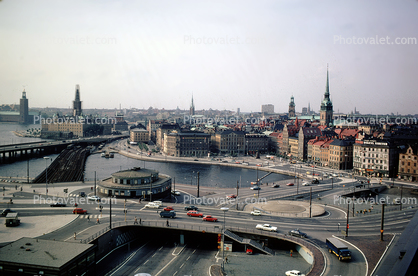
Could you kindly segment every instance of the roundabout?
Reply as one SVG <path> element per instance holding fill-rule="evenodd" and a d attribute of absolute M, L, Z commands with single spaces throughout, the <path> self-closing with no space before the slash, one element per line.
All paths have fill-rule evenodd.
<path fill-rule="evenodd" d="M 275 200 L 271 201 L 260 203 L 249 204 L 245 206 L 244 210 L 249 212 L 255 209 L 261 211 L 266 214 L 277 215 L 275 216 L 294 217 L 310 217 L 310 211 L 309 202 L 296 201 L 286 200 Z M 321 206 L 313 204 L 311 209 L 312 217 L 320 216 L 326 213 L 325 209 Z"/>

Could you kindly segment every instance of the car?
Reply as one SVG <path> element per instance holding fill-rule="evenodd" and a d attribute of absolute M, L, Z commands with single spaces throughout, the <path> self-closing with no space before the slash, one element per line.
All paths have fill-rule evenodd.
<path fill-rule="evenodd" d="M 94 196 L 90 196 L 86 197 L 89 199 L 87 200 L 92 200 L 100 202 L 101 198 L 100 200 L 100 197 L 96 196 L 92 195 Z"/>
<path fill-rule="evenodd" d="M 251 255 L 253 254 L 253 249 L 249 248 L 246 249 L 246 254 Z"/>
<path fill-rule="evenodd" d="M 7 216 L 8 213 L 13 212 L 12 210 L 7 208 L 8 209 L 4 209 L 1 214 L 1 216 Z"/>
<path fill-rule="evenodd" d="M 287 183 L 286 186 L 294 186 L 294 183 Z"/>
<path fill-rule="evenodd" d="M 287 276 L 305 276 L 305 274 L 301 274 L 301 272 L 296 270 L 292 270 L 290 271 L 286 271 L 285 274 Z"/>
<path fill-rule="evenodd" d="M 276 183 L 277 184 L 273 184 L 272 187 L 275 188 L 279 188 L 280 186 L 280 185 Z"/>
<path fill-rule="evenodd" d="M 291 236 L 294 236 L 303 238 L 307 238 L 307 234 L 302 232 L 298 229 L 293 229 L 295 230 L 291 230 L 287 233 Z"/>
<path fill-rule="evenodd" d="M 257 224 L 256 227 L 256 229 L 267 231 L 273 232 L 277 232 L 277 227 L 272 226 L 269 224 Z"/>
<path fill-rule="evenodd" d="M 262 215 L 261 211 L 259 210 L 253 210 L 252 212 L 251 210 L 251 215 L 258 216 Z"/>
<path fill-rule="evenodd" d="M 81 197 L 85 197 L 86 196 L 85 192 L 80 192 L 79 195 Z"/>
<path fill-rule="evenodd" d="M 312 182 L 312 184 L 319 184 L 319 180 L 317 179 L 313 179 Z"/>
<path fill-rule="evenodd" d="M 163 209 L 165 211 L 172 211 L 175 209 L 171 206 L 168 206 Z"/>
<path fill-rule="evenodd" d="M 50 207 L 66 207 L 66 204 L 58 202 L 51 204 Z"/>
<path fill-rule="evenodd" d="M 178 191 L 172 190 L 171 193 L 172 194 L 176 196 L 180 196 L 180 192 Z"/>
<path fill-rule="evenodd" d="M 80 208 L 76 208 L 71 212 L 74 214 L 87 214 L 87 210 Z"/>
<path fill-rule="evenodd" d="M 228 195 L 227 198 L 229 199 L 233 199 L 237 197 L 235 194 L 230 194 L 232 195 Z"/>
<path fill-rule="evenodd" d="M 262 167 L 262 164 L 256 164 L 257 167 Z"/>
<path fill-rule="evenodd" d="M 160 206 L 159 205 L 152 202 L 151 202 L 147 204 L 146 203 L 145 208 L 158 209 Z"/>
<path fill-rule="evenodd" d="M 184 207 L 184 210 L 190 211 L 191 210 L 197 211 L 198 209 L 199 208 L 193 205 L 189 205 L 189 206 Z"/>
<path fill-rule="evenodd" d="M 162 201 L 160 201 L 156 200 L 158 201 L 154 201 L 151 203 L 158 205 L 160 207 L 162 207 L 163 204 Z"/>
<path fill-rule="evenodd" d="M 334 177 L 338 177 L 338 174 L 334 173 L 331 175 Z"/>
<path fill-rule="evenodd" d="M 254 190 L 260 190 L 262 189 L 258 186 L 253 186 L 249 189 Z"/>
<path fill-rule="evenodd" d="M 212 215 L 207 215 L 205 216 L 204 216 L 202 220 L 204 221 L 217 222 L 218 220 L 217 218 L 210 216 Z"/>
<path fill-rule="evenodd" d="M 203 217 L 203 214 L 196 211 L 188 211 L 187 214 L 187 216 L 196 217 Z"/>
<path fill-rule="evenodd" d="M 176 213 L 172 210 L 171 211 L 167 211 L 163 210 L 165 211 L 160 212 L 160 217 L 165 218 L 174 218 L 176 217 Z"/>
<path fill-rule="evenodd" d="M 302 186 L 310 186 L 310 183 L 308 182 L 304 182 L 303 181 Z"/>

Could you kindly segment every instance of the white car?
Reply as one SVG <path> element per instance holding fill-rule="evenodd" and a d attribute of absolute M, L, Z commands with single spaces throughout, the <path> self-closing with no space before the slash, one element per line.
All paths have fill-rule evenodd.
<path fill-rule="evenodd" d="M 305 274 L 301 274 L 301 272 L 296 270 L 293 270 L 285 272 L 285 275 L 288 276 L 305 276 Z"/>
<path fill-rule="evenodd" d="M 258 216 L 262 215 L 261 211 L 257 210 L 253 210 L 252 212 L 251 210 L 251 215 Z"/>
<path fill-rule="evenodd" d="M 100 201 L 100 197 L 96 196 L 88 196 L 88 198 L 87 196 L 88 200 Z"/>
<path fill-rule="evenodd" d="M 173 190 L 170 192 L 174 195 L 179 196 L 180 194 L 180 192 L 178 191 Z"/>
<path fill-rule="evenodd" d="M 310 183 L 306 182 L 304 182 L 303 181 L 302 186 L 310 186 Z"/>
<path fill-rule="evenodd" d="M 257 226 L 256 224 L 256 229 L 268 231 L 275 232 L 277 232 L 277 227 L 272 226 L 269 224 L 258 224 Z"/>
<path fill-rule="evenodd" d="M 158 209 L 160 206 L 157 204 L 151 202 L 151 203 L 146 204 L 145 207 L 147 208 L 151 208 Z"/>

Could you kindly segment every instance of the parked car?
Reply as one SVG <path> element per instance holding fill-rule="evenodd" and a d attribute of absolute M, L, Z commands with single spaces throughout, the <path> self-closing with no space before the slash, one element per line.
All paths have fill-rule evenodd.
<path fill-rule="evenodd" d="M 305 274 L 301 274 L 301 272 L 296 270 L 292 270 L 290 271 L 286 271 L 285 274 L 287 276 L 305 276 Z"/>
<path fill-rule="evenodd" d="M 66 207 L 66 204 L 58 202 L 51 204 L 50 207 Z"/>
<path fill-rule="evenodd" d="M 252 212 L 251 210 L 251 215 L 258 216 L 262 215 L 261 211 L 257 210 L 253 210 Z"/>
<path fill-rule="evenodd" d="M 165 211 L 172 211 L 175 209 L 171 206 L 168 206 L 163 209 Z"/>
<path fill-rule="evenodd" d="M 87 214 L 87 210 L 80 208 L 75 208 L 72 213 L 75 214 Z"/>
<path fill-rule="evenodd" d="M 1 214 L 1 216 L 7 216 L 8 213 L 13 212 L 11 209 L 7 208 L 8 209 L 4 209 Z"/>
<path fill-rule="evenodd" d="M 277 232 L 277 227 L 272 226 L 269 224 L 258 224 L 257 226 L 256 224 L 256 229 L 267 231 L 273 232 Z"/>
<path fill-rule="evenodd" d="M 203 217 L 203 221 L 217 222 L 218 220 L 217 218 L 210 216 L 212 215 L 208 215 Z"/>
<path fill-rule="evenodd" d="M 288 233 L 289 235 L 303 238 L 307 238 L 307 234 L 302 232 L 298 229 L 293 229 L 295 230 L 290 230 Z"/>
<path fill-rule="evenodd" d="M 249 189 L 253 190 L 260 190 L 262 189 L 258 186 L 254 186 Z"/>
<path fill-rule="evenodd" d="M 193 205 L 189 205 L 189 206 L 184 207 L 184 210 L 190 211 L 191 210 L 197 211 L 198 209 L 199 208 Z"/>
<path fill-rule="evenodd" d="M 197 217 L 203 217 L 203 214 L 196 211 L 188 211 L 187 214 L 188 216 Z"/>
<path fill-rule="evenodd" d="M 294 183 L 287 183 L 286 186 L 294 186 Z"/>

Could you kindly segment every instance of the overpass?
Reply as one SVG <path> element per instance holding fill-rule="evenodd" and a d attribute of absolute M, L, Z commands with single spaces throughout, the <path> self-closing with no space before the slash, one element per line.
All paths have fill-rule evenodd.
<path fill-rule="evenodd" d="M 69 242 L 77 242 L 87 244 L 95 244 L 97 247 L 97 255 L 99 259 L 115 248 L 132 241 L 146 233 L 154 235 L 177 236 L 177 241 L 181 244 L 187 243 L 188 238 L 194 238 L 211 242 L 216 246 L 218 234 L 222 234 L 222 228 L 215 224 L 206 226 L 178 222 L 174 219 L 169 219 L 169 227 L 167 227 L 165 219 L 160 221 L 144 221 L 140 224 L 134 224 L 134 221 L 124 221 L 111 223 L 100 231 L 85 239 L 77 240 L 72 240 Z M 311 269 L 307 275 L 321 275 L 325 268 L 325 261 L 323 253 L 319 249 L 319 248 L 308 240 L 295 237 L 274 232 L 268 232 L 252 228 L 232 227 L 226 226 L 225 238 L 235 243 L 235 248 L 242 244 L 250 246 L 259 251 L 266 254 L 272 255 L 275 251 L 270 248 L 291 250 L 296 251 L 311 265 Z M 268 248 L 262 245 L 255 240 L 260 240 L 269 244 Z"/>
<path fill-rule="evenodd" d="M 10 163 L 23 160 L 34 158 L 38 158 L 50 154 L 59 153 L 68 146 L 72 144 L 77 145 L 88 145 L 101 143 L 110 141 L 124 137 L 127 135 L 107 135 L 109 136 L 94 137 L 57 141 L 42 141 L 27 143 L 14 144 L 4 145 L 0 145 L 0 164 L 5 163 Z"/>

